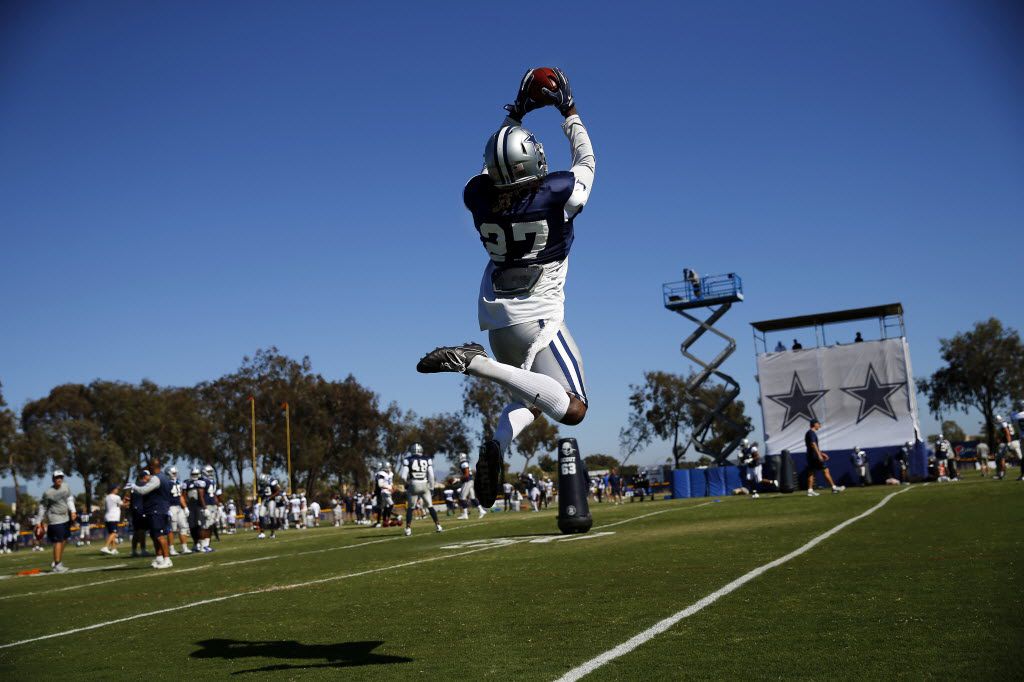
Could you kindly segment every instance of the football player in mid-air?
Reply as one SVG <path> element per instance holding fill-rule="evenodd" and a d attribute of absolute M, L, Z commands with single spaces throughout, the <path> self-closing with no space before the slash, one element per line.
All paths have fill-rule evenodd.
<path fill-rule="evenodd" d="M 484 146 L 485 171 L 468 182 L 463 197 L 489 257 L 481 282 L 478 309 L 480 329 L 487 331 L 494 360 L 476 343 L 434 349 L 420 360 L 416 368 L 421 373 L 458 372 L 496 382 L 515 397 L 500 415 L 494 438 L 482 444 L 476 470 L 481 508 L 492 508 L 503 481 L 503 459 L 515 437 L 542 413 L 564 425 L 577 425 L 584 419 L 588 403 L 581 355 L 564 321 L 564 292 L 575 219 L 588 200 L 595 175 L 595 159 L 588 134 L 577 112 L 569 83 L 560 69 L 527 70 L 513 104 L 505 106 L 509 115 Z M 563 130 L 570 143 L 572 170 L 549 173 L 542 145 L 531 132 L 521 126 L 524 114 L 548 105 L 554 105 L 564 117 Z"/>
<path fill-rule="evenodd" d="M 406 492 L 407 498 L 405 536 L 412 535 L 411 525 L 413 517 L 413 510 L 418 501 L 422 502 L 435 524 L 436 532 L 442 532 L 443 529 L 439 522 L 437 513 L 433 506 L 432 495 L 435 484 L 435 479 L 432 458 L 425 455 L 422 445 L 415 442 L 411 447 L 409 453 L 404 459 L 400 473 L 400 477 L 406 481 Z"/>

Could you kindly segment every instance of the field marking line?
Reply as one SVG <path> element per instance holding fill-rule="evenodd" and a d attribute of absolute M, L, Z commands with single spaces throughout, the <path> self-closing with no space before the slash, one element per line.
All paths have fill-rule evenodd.
<path fill-rule="evenodd" d="M 445 554 L 356 572 L 284 585 L 274 586 L 207 599 L 172 607 L 151 611 L 42 636 L 13 642 L 0 644 L 0 650 L 40 641 L 61 637 L 145 618 L 226 601 L 242 597 L 295 589 L 399 569 L 421 564 L 463 556 L 507 546 L 507 544 L 472 549 L 462 552 Z"/>
<path fill-rule="evenodd" d="M 405 538 L 401 534 L 396 536 L 354 544 L 293 553 L 288 553 L 272 555 L 245 560 L 205 564 L 196 567 L 166 571 L 149 570 L 143 574 L 115 578 L 48 590 L 42 590 L 4 595 L 0 596 L 0 601 L 15 598 L 60 592 L 85 588 L 117 582 L 146 578 L 159 577 L 219 566 L 228 566 L 248 563 L 276 558 L 297 556 L 305 554 L 342 550 L 396 540 Z M 74 569 L 70 572 L 84 572 L 90 570 L 107 570 L 127 566 L 126 564 L 116 566 L 87 569 Z M 454 527 L 443 532 L 447 532 L 482 524 L 477 522 Z M 49 575 L 48 572 L 40 575 Z"/>
<path fill-rule="evenodd" d="M 114 578 L 78 585 L 74 585 L 51 589 L 0 596 L 0 600 L 5 600 L 14 598 L 61 592 L 75 590 L 80 588 L 151 577 L 155 575 L 159 575 L 163 576 L 194 571 L 210 567 L 212 565 L 204 565 L 195 567 L 182 569 L 175 569 L 158 573 L 154 570 L 138 575 Z"/>
<path fill-rule="evenodd" d="M 33 578 L 80 573 L 85 573 L 112 570 L 126 567 L 129 564 L 117 564 L 119 565 L 82 568 L 76 569 L 71 569 L 58 573 L 52 570 L 46 570 L 35 573 L 22 575 L 16 574 L 12 574 L 0 576 L 0 580 L 13 579 L 11 578 L 26 577 Z"/>
<path fill-rule="evenodd" d="M 708 501 L 696 505 L 670 508 L 648 513 L 633 517 L 620 521 L 593 527 L 592 530 L 596 530 L 613 527 L 652 516 L 675 511 L 690 510 L 716 503 L 713 501 Z"/>
<path fill-rule="evenodd" d="M 777 559 L 754 569 L 680 611 L 662 620 L 619 645 L 572 669 L 556 680 L 556 682 L 575 682 L 615 659 L 629 653 L 656 636 L 665 632 L 682 620 L 691 616 L 771 569 L 779 566 L 801 555 L 848 526 L 870 515 L 887 504 L 892 498 L 913 489 L 905 488 L 887 496 L 874 506 L 858 515 L 844 521 L 812 539 L 797 549 Z"/>

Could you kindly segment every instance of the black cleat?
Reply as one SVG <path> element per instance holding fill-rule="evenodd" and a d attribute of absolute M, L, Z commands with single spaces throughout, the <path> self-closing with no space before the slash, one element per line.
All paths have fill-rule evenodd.
<path fill-rule="evenodd" d="M 488 357 L 482 345 L 475 343 L 467 343 L 461 346 L 439 347 L 428 353 L 419 360 L 416 368 L 419 373 L 455 372 L 464 373 L 474 357 L 480 356 Z"/>
<path fill-rule="evenodd" d="M 495 503 L 500 491 L 503 477 L 503 460 L 500 446 L 496 440 L 488 440 L 481 446 L 479 458 L 476 467 L 476 492 L 479 503 L 483 509 L 490 509 Z"/>

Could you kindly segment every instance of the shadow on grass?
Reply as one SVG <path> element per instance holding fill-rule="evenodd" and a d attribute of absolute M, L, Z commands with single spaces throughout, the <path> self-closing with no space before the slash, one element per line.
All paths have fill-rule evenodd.
<path fill-rule="evenodd" d="M 347 642 L 327 644 L 303 644 L 293 640 L 271 641 L 244 641 L 225 639 L 207 639 L 195 643 L 201 648 L 192 653 L 190 657 L 200 659 L 217 658 L 229 660 L 248 658 L 283 659 L 290 661 L 305 661 L 299 664 L 275 663 L 260 667 L 236 671 L 231 674 L 240 674 L 322 668 L 337 668 L 406 663 L 414 660 L 407 657 L 378 654 L 373 651 L 384 643 L 380 641 Z"/>

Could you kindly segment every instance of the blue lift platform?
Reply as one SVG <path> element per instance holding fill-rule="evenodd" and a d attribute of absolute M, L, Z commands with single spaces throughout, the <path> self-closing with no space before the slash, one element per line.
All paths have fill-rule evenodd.
<path fill-rule="evenodd" d="M 684 451 L 692 445 L 696 451 L 713 458 L 722 464 L 752 429 L 749 425 L 736 422 L 726 416 L 725 411 L 740 393 L 740 386 L 733 378 L 718 369 L 736 349 L 736 340 L 713 326 L 730 310 L 732 304 L 744 301 L 742 279 L 735 273 L 700 277 L 687 268 L 682 281 L 663 284 L 663 300 L 665 309 L 678 313 L 698 326 L 681 344 L 681 354 L 700 368 L 686 384 L 687 400 L 705 415 L 692 431 Z M 726 346 L 712 361 L 704 361 L 691 352 L 691 348 L 708 331 L 725 341 Z M 699 397 L 698 390 L 713 376 L 720 380 L 727 389 L 713 405 Z M 702 320 L 690 312 L 703 308 L 710 313 Z M 727 439 L 716 446 L 711 443 L 722 434 L 727 434 Z"/>

